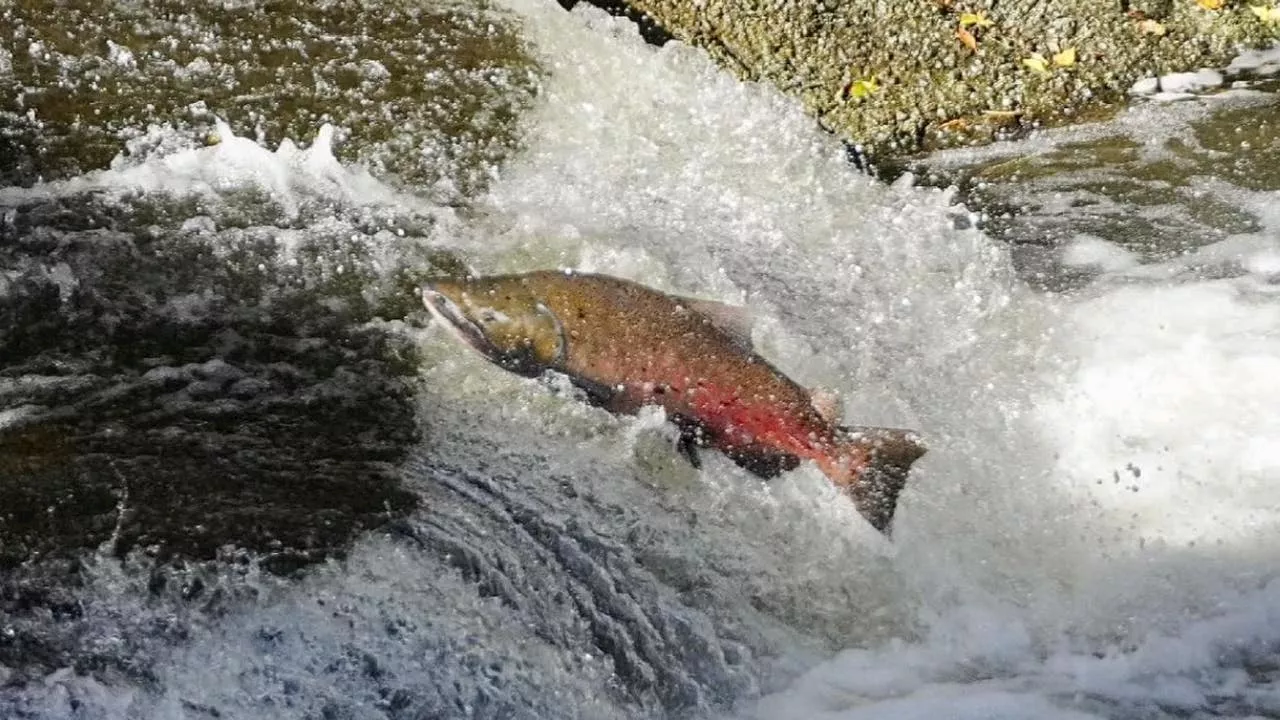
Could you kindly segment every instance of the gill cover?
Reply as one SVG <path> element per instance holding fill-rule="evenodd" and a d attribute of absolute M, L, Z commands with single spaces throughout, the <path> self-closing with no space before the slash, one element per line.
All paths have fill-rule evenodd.
<path fill-rule="evenodd" d="M 558 317 L 521 283 L 456 280 L 440 280 L 426 283 L 422 289 L 423 301 L 430 313 L 453 331 L 462 341 L 505 369 L 525 375 L 537 375 L 547 369 L 563 366 L 567 350 L 567 343 L 563 326 Z"/>

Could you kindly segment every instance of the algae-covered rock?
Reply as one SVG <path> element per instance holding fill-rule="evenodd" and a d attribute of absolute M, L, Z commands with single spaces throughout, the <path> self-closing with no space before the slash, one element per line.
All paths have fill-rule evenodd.
<path fill-rule="evenodd" d="M 118 154 L 144 152 L 172 138 L 149 129 L 153 126 L 175 127 L 197 138 L 212 128 L 214 115 L 225 118 L 236 132 L 273 146 L 285 138 L 307 142 L 326 121 L 342 129 L 348 137 L 336 147 L 341 160 L 359 160 L 380 176 L 394 175 L 415 188 L 432 190 L 450 201 L 481 188 L 490 170 L 516 143 L 516 115 L 533 97 L 537 69 L 510 19 L 482 3 L 392 2 L 371 5 L 353 0 L 228 2 L 72 0 L 46 3 L 0 0 L 0 185 L 28 184 L 105 167 Z"/>
<path fill-rule="evenodd" d="M 431 219 L 401 210 L 340 204 L 331 196 L 301 197 L 293 213 L 281 213 L 278 198 L 251 188 L 212 194 L 127 193 L 119 190 L 62 194 L 0 192 L 0 502 L 0 667 L 39 674 L 70 665 L 79 670 L 112 669 L 143 677 L 152 658 L 127 648 L 94 646 L 95 619 L 79 611 L 75 596 L 87 559 L 107 564 L 128 558 L 147 572 L 150 595 L 174 594 L 199 606 L 223 601 L 209 587 L 235 556 L 271 572 L 289 574 L 345 552 L 354 537 L 411 513 L 420 503 L 397 469 L 408 451 L 421 443 L 412 381 L 421 361 L 413 337 L 395 320 L 416 304 L 412 275 L 454 271 L 457 258 L 430 245 Z"/>
<path fill-rule="evenodd" d="M 257 0 L 228 2 L 0 0 L 0 618 L 0 683 L 65 667 L 148 676 L 146 653 L 93 641 L 94 624 L 74 599 L 87 562 L 129 561 L 147 569 L 146 592 L 218 605 L 211 580 L 242 561 L 285 575 L 346 552 L 354 537 L 413 512 L 420 500 L 397 470 L 407 451 L 421 444 L 413 384 L 421 358 L 400 320 L 421 305 L 412 289 L 420 275 L 458 271 L 462 262 L 438 241 L 439 223 L 478 191 L 517 143 L 517 115 L 533 99 L 538 72 L 509 18 L 481 3 Z M 381 182 L 334 161 L 331 148 L 342 161 L 359 162 Z M 9 188 L 67 179 L 26 191 Z"/>
<path fill-rule="evenodd" d="M 321 154 L 259 153 L 242 160 L 271 181 L 242 183 L 228 176 L 159 186 L 13 195 L 0 202 L 0 441 L 0 571 L 108 545 L 119 555 L 139 546 L 162 557 L 210 558 L 224 544 L 253 549 L 285 569 L 337 552 L 357 531 L 407 510 L 414 498 L 397 487 L 391 467 L 416 436 L 406 380 L 417 368 L 407 339 L 368 324 L 421 309 L 412 288 L 422 274 L 457 271 L 460 260 L 431 243 L 435 214 L 336 201 L 340 196 L 277 186 L 284 166 L 327 158 L 329 130 Z M 533 97 L 537 71 L 510 19 L 481 3 L 241 2 L 0 1 L 0 188 L 66 178 L 111 165 L 123 169 L 198 152 L 198 145 L 228 143 L 231 130 L 268 146 L 312 139 L 326 122 L 348 131 L 335 152 L 444 203 L 459 202 L 477 191 L 516 142 L 516 115 Z"/>
<path fill-rule="evenodd" d="M 1156 2 L 1085 0 L 946 0 L 777 2 L 769 0 L 629 0 L 633 7 L 646 12 L 681 40 L 703 47 L 718 61 L 744 79 L 769 82 L 801 99 L 823 126 L 875 153 L 902 153 L 985 140 L 1047 122 L 1064 122 L 1123 99 L 1135 81 L 1148 76 L 1225 64 L 1240 48 L 1280 39 L 1280 25 L 1254 7 L 1271 2 L 1168 0 Z"/>
<path fill-rule="evenodd" d="M 1023 279 L 1034 286 L 1056 291 L 1071 291 L 1115 271 L 1114 281 L 1137 281 L 1148 266 L 1150 277 L 1164 282 L 1172 277 L 1224 278 L 1255 274 L 1265 286 L 1276 282 L 1267 268 L 1246 261 L 1255 243 L 1267 247 L 1268 197 L 1280 191 L 1280 83 L 1280 79 L 1255 82 L 1250 93 L 1134 108 L 1121 113 L 1112 121 L 1046 132 L 1038 143 L 942 152 L 905 161 L 893 171 L 911 171 L 921 183 L 959 188 L 958 199 L 982 217 L 986 233 L 1010 244 L 1013 260 Z"/>

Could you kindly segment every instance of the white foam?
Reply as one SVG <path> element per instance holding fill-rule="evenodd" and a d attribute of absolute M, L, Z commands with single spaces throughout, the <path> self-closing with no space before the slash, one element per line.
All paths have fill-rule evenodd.
<path fill-rule="evenodd" d="M 1262 76 L 1272 75 L 1280 71 L 1280 43 L 1270 48 L 1245 50 L 1232 60 L 1226 69 L 1228 73 L 1249 73 Z"/>
<path fill-rule="evenodd" d="M 136 67 L 136 60 L 133 52 L 126 46 L 118 44 L 110 40 L 107 40 L 108 52 L 107 60 L 123 68 L 132 68 Z"/>
<path fill-rule="evenodd" d="M 1220 86 L 1225 80 L 1220 72 L 1209 69 L 1201 69 L 1197 71 L 1166 74 L 1159 78 L 1159 84 L 1162 91 L 1168 93 L 1190 93 Z"/>
<path fill-rule="evenodd" d="M 1113 272 L 1133 267 L 1138 264 L 1138 257 L 1133 252 L 1095 236 L 1087 235 L 1079 235 L 1063 251 L 1062 262 L 1067 265 L 1094 268 L 1107 272 Z"/>
<path fill-rule="evenodd" d="M 335 128 L 327 123 L 320 127 L 309 148 L 302 149 L 286 138 L 273 153 L 251 139 L 235 135 L 227 124 L 218 119 L 212 146 L 188 148 L 184 137 L 172 142 L 165 140 L 176 133 L 169 129 L 153 128 L 141 145 L 155 146 L 155 151 L 135 157 L 118 158 L 109 170 L 97 171 L 63 181 L 38 184 L 31 188 L 0 187 L 0 204 L 11 205 L 30 200 L 84 192 L 193 194 L 217 197 L 237 189 L 260 188 L 282 204 L 286 215 L 294 216 L 303 197 L 328 197 L 355 205 L 382 205 L 406 207 L 426 211 L 435 210 L 420 199 L 395 191 L 360 168 L 344 168 L 331 152 Z"/>
<path fill-rule="evenodd" d="M 1192 623 L 1177 636 L 1153 634 L 1130 652 L 1098 655 L 1061 650 L 1040 653 L 1010 631 L 1008 621 L 994 617 L 986 626 L 963 630 L 960 637 L 975 637 L 974 629 L 986 632 L 994 640 L 986 647 L 958 646 L 943 633 L 917 645 L 894 643 L 872 650 L 851 650 L 814 669 L 788 690 L 765 699 L 749 716 L 760 720 L 798 717 L 849 720 L 950 717 L 1017 720 L 1026 717 L 1071 719 L 1126 717 L 1156 706 L 1175 716 L 1191 714 L 1224 697 L 1274 698 L 1274 691 L 1247 689 L 1243 671 L 1220 668 L 1222 660 L 1266 656 L 1280 635 L 1280 583 L 1273 582 L 1247 599 L 1236 600 L 1222 607 L 1214 617 Z"/>
<path fill-rule="evenodd" d="M 1063 449 L 1056 475 L 1070 488 L 1111 515 L 1110 522 L 1127 538 L 1183 547 L 1200 541 L 1224 549 L 1280 545 L 1280 496 L 1272 496 L 1268 488 L 1280 473 L 1280 420 L 1269 409 L 1280 397 L 1280 339 L 1271 331 L 1280 321 L 1280 306 L 1256 303 L 1241 295 L 1236 283 L 1224 281 L 1168 287 L 1143 287 L 1118 289 L 1073 308 L 1071 344 L 1080 364 L 1057 402 L 1041 405 L 1040 416 Z M 1131 463 L 1142 471 L 1140 477 L 1124 468 Z"/>
<path fill-rule="evenodd" d="M 43 718 L 90 717 L 103 720 L 124 720 L 131 717 L 137 717 L 135 705 L 140 694 L 136 689 L 114 686 L 77 673 L 72 668 L 60 668 L 39 681 L 24 688 L 24 697 L 19 707 L 24 716 Z"/>

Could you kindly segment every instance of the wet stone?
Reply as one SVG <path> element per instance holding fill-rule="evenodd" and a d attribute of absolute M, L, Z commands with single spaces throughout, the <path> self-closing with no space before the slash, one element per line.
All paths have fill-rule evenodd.
<path fill-rule="evenodd" d="M 347 0 L 317 4 L 290 0 L 200 4 L 163 0 L 119 4 L 92 0 L 50 3 L 3 1 L 0 6 L 0 48 L 25 48 L 0 63 L 0 185 L 28 185 L 41 179 L 57 179 L 212 140 L 214 115 L 227 120 L 236 132 L 269 144 L 310 139 L 323 121 L 339 126 L 349 140 L 336 149 L 342 160 L 361 162 L 382 176 L 392 176 L 444 200 L 459 201 L 485 186 L 490 167 L 518 144 L 516 118 L 532 99 L 538 70 L 508 18 L 483 3 L 395 2 L 373 5 Z M 189 230 L 212 232 L 203 222 Z"/>
<path fill-rule="evenodd" d="M 886 178 L 910 169 L 923 184 L 959 188 L 958 199 L 982 218 L 981 227 L 993 236 L 1013 244 L 1013 258 L 1022 276 L 1036 287 L 1066 291 L 1087 284 L 1102 271 L 1099 267 L 1063 264 L 1062 249 L 1081 236 L 1095 237 L 1131 255 L 1137 263 L 1161 262 L 1184 255 L 1232 236 L 1260 232 L 1264 218 L 1216 195 L 1212 183 L 1223 183 L 1253 191 L 1280 191 L 1280 164 L 1273 162 L 1280 150 L 1280 124 L 1277 120 L 1280 86 L 1271 80 L 1248 79 L 1254 93 L 1230 99 L 1191 100 L 1185 101 L 1185 130 L 1150 137 L 1151 130 L 1131 121 L 1051 144 L 1041 151 L 1006 155 L 995 148 L 971 161 L 953 161 L 945 154 L 884 166 Z M 1221 263 L 1196 270 L 1202 276 L 1233 277 L 1245 271 L 1238 266 Z"/>
<path fill-rule="evenodd" d="M 10 414 L 0 433 L 0 612 L 7 634 L 0 639 L 0 666 L 36 675 L 73 664 L 89 672 L 120 672 L 145 680 L 148 664 L 128 647 L 94 641 L 85 632 L 99 624 L 80 616 L 74 593 L 87 556 L 103 561 L 143 554 L 153 566 L 147 592 L 184 604 L 213 608 L 247 587 L 228 591 L 216 577 L 237 561 L 226 549 L 249 554 L 268 572 L 290 574 L 330 557 L 341 557 L 357 534 L 404 516 L 418 505 L 417 495 L 403 487 L 395 466 L 419 437 L 412 402 L 413 342 L 370 321 L 402 316 L 409 287 L 373 274 L 368 237 L 352 230 L 341 209 L 323 208 L 335 229 L 310 233 L 306 244 L 335 249 L 350 271 L 339 279 L 325 271 L 328 253 L 292 266 L 275 262 L 275 249 L 256 242 L 260 228 L 230 228 L 200 240 L 180 231 L 181 219 L 165 215 L 163 196 L 122 201 L 88 194 L 8 208 L 10 242 L 0 244 L 0 266 L 9 268 L 6 302 L 0 305 L 0 402 Z M 213 299 L 198 313 L 176 312 L 170 299 L 189 293 Z M 418 253 L 406 248 L 405 261 L 422 273 L 433 267 Z M 235 209 L 218 210 L 228 220 Z"/>

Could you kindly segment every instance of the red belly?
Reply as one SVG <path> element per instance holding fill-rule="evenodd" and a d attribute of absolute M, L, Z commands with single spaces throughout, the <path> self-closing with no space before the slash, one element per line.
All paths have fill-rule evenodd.
<path fill-rule="evenodd" d="M 663 406 L 668 412 L 695 420 L 701 425 L 711 444 L 723 450 L 764 446 L 804 458 L 813 458 L 825 443 L 825 429 L 813 427 L 812 419 L 799 414 L 788 402 L 772 402 L 767 399 L 744 398 L 738 388 L 704 383 L 688 389 L 647 383 L 641 387 L 629 387 L 627 392 L 640 404 L 655 404 Z"/>

